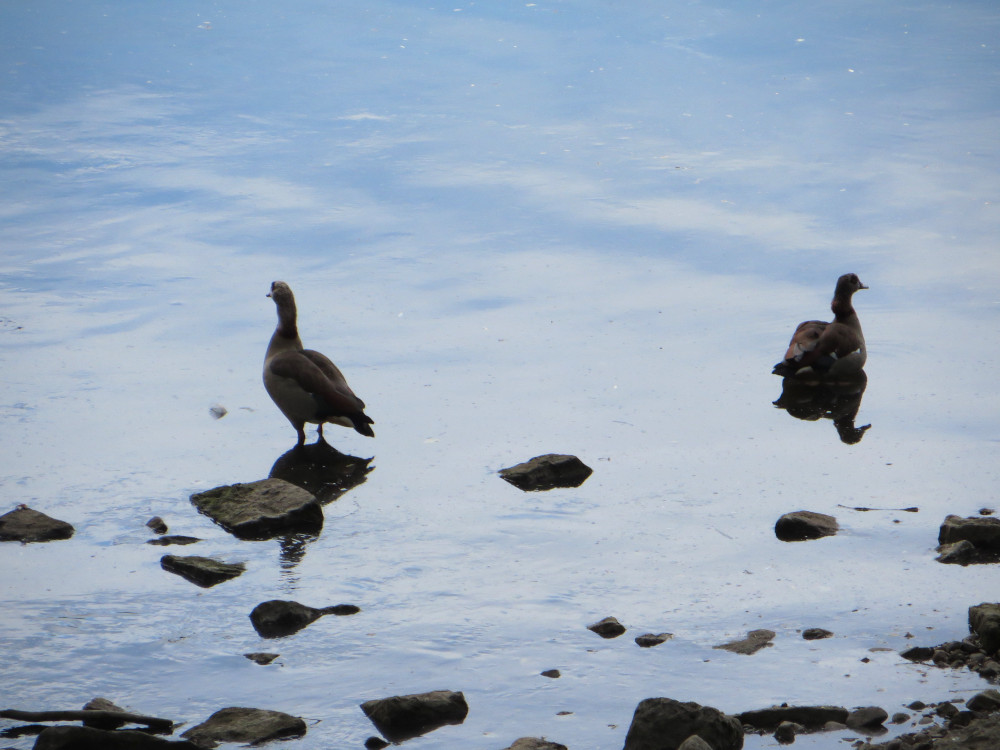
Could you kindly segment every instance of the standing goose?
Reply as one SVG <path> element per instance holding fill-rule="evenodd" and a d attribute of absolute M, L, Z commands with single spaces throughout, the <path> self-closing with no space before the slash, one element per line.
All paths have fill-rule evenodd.
<path fill-rule="evenodd" d="M 304 349 L 297 330 L 297 312 L 292 290 L 284 281 L 274 281 L 268 296 L 276 303 L 278 323 L 268 345 L 263 368 L 263 381 L 268 394 L 297 431 L 298 438 L 297 447 L 305 443 L 304 423 L 318 423 L 319 438 L 323 438 L 323 424 L 327 422 L 349 427 L 366 436 L 375 437 L 372 428 L 373 420 L 364 413 L 365 403 L 354 394 L 340 370 L 324 355 L 316 351 Z"/>
<path fill-rule="evenodd" d="M 867 359 L 866 346 L 860 322 L 852 304 L 852 298 L 855 292 L 868 287 L 862 283 L 856 274 L 844 274 L 838 279 L 831 307 L 835 318 L 832 322 L 808 321 L 798 324 L 783 361 L 775 365 L 772 373 L 783 376 L 833 378 L 857 375 L 861 371 Z"/>

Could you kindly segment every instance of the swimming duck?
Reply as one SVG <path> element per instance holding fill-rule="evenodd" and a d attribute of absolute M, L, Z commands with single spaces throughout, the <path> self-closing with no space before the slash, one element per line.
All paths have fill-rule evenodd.
<path fill-rule="evenodd" d="M 323 423 L 332 423 L 351 428 L 363 435 L 374 437 L 372 428 L 373 420 L 364 413 L 365 403 L 354 394 L 340 370 L 324 355 L 316 351 L 304 349 L 297 330 L 297 311 L 292 290 L 284 281 L 274 281 L 267 296 L 273 299 L 277 307 L 278 323 L 268 345 L 263 368 L 263 381 L 268 394 L 297 431 L 297 447 L 305 443 L 304 425 L 308 422 L 318 424 L 319 437 L 323 439 Z"/>
<path fill-rule="evenodd" d="M 852 304 L 852 297 L 856 291 L 869 288 L 853 273 L 839 276 L 831 306 L 835 318 L 832 322 L 808 321 L 799 324 L 794 333 L 783 361 L 775 365 L 772 373 L 786 377 L 815 378 L 827 379 L 853 376 L 862 371 L 867 357 L 866 346 L 860 322 Z"/>

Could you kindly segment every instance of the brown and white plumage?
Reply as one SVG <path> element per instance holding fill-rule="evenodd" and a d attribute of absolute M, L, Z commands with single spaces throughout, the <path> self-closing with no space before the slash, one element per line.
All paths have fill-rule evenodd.
<path fill-rule="evenodd" d="M 867 359 L 866 343 L 857 314 L 853 307 L 852 298 L 855 292 L 868 287 L 862 283 L 856 274 L 844 274 L 838 279 L 831 307 L 835 319 L 829 322 L 807 321 L 799 324 L 794 333 L 783 360 L 774 366 L 773 373 L 782 376 L 832 378 L 853 376 L 861 371 Z"/>
<path fill-rule="evenodd" d="M 263 381 L 268 394 L 297 431 L 299 447 L 305 443 L 304 425 L 308 422 L 318 424 L 319 436 L 323 437 L 323 423 L 332 423 L 351 428 L 364 435 L 374 437 L 372 428 L 373 420 L 364 413 L 365 403 L 354 394 L 340 370 L 325 356 L 317 351 L 304 349 L 297 330 L 297 312 L 293 294 L 286 282 L 274 281 L 268 295 L 277 305 L 278 323 L 267 349 L 263 370 Z"/>

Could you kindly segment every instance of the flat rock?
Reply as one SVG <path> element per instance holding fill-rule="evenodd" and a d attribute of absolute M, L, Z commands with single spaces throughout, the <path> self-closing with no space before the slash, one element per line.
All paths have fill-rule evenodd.
<path fill-rule="evenodd" d="M 948 515 L 940 527 L 938 541 L 940 545 L 950 544 L 964 540 L 971 542 L 977 549 L 996 552 L 1000 552 L 1000 518 L 977 516 L 965 518 L 955 515 Z"/>
<path fill-rule="evenodd" d="M 888 713 L 883 709 L 879 707 L 862 707 L 851 711 L 844 722 L 848 727 L 856 730 L 869 729 L 883 725 L 888 718 Z"/>
<path fill-rule="evenodd" d="M 313 494 L 282 479 L 270 478 L 250 483 L 221 486 L 205 492 L 192 494 L 191 501 L 199 511 L 240 539 L 261 540 L 288 533 L 319 533 L 323 525 L 323 514 L 321 506 Z"/>
<path fill-rule="evenodd" d="M 0 541 L 40 542 L 69 539 L 74 534 L 74 527 L 67 522 L 52 518 L 43 513 L 34 510 L 24 505 L 20 505 L 13 510 L 0 516 Z"/>
<path fill-rule="evenodd" d="M 691 736 L 698 736 L 714 750 L 739 750 L 743 745 L 743 729 L 738 719 L 727 715 L 714 708 L 702 706 L 693 702 L 682 702 L 663 697 L 646 699 L 640 702 L 635 710 L 625 741 L 623 750 L 672 750 L 679 747 Z"/>
<path fill-rule="evenodd" d="M 836 518 L 832 516 L 816 512 L 803 510 L 784 514 L 778 520 L 775 525 L 775 535 L 779 540 L 789 542 L 811 540 L 836 534 L 839 528 Z"/>
<path fill-rule="evenodd" d="M 970 607 L 968 617 L 970 631 L 976 635 L 983 650 L 989 655 L 997 655 L 1000 650 L 1000 603 L 981 603 L 981 604 Z"/>
<path fill-rule="evenodd" d="M 277 653 L 261 652 L 244 653 L 244 657 L 260 665 L 268 665 L 281 655 Z"/>
<path fill-rule="evenodd" d="M 540 491 L 563 487 L 578 487 L 592 474 L 592 469 L 575 456 L 558 454 L 547 454 L 532 458 L 528 461 L 500 470 L 499 474 L 503 479 L 524 491 Z"/>
<path fill-rule="evenodd" d="M 647 648 L 653 647 L 661 644 L 672 638 L 674 634 L 668 633 L 660 633 L 658 634 L 649 633 L 640 635 L 635 638 L 635 641 L 640 647 Z"/>
<path fill-rule="evenodd" d="M 807 628 L 801 633 L 804 640 L 816 640 L 829 638 L 834 635 L 832 632 L 821 628 Z"/>
<path fill-rule="evenodd" d="M 201 587 L 208 588 L 241 575 L 245 570 L 245 563 L 225 563 L 209 557 L 164 555 L 160 562 L 162 568 L 167 571 L 176 574 Z"/>
<path fill-rule="evenodd" d="M 307 727 L 302 719 L 282 712 L 262 709 L 238 707 L 228 707 L 215 712 L 204 722 L 184 732 L 181 736 L 202 747 L 212 747 L 221 742 L 233 742 L 257 744 L 273 740 L 300 737 L 306 735 Z"/>
<path fill-rule="evenodd" d="M 743 724 L 758 729 L 768 731 L 775 731 L 782 722 L 790 722 L 801 725 L 811 730 L 816 730 L 822 728 L 829 722 L 844 725 L 850 713 L 847 708 L 831 706 L 789 706 L 785 705 L 748 711 L 736 714 L 736 718 Z"/>
<path fill-rule="evenodd" d="M 360 612 L 360 608 L 351 604 L 340 604 L 322 608 L 315 608 L 294 601 L 272 600 L 258 604 L 249 615 L 254 628 L 264 638 L 276 638 L 290 635 L 304 628 L 319 618 L 329 614 L 341 616 L 350 615 Z"/>
<path fill-rule="evenodd" d="M 524 737 L 519 739 L 503 750 L 568 750 L 568 748 L 564 745 L 546 740 L 541 738 Z"/>
<path fill-rule="evenodd" d="M 776 634 L 774 631 L 763 629 L 750 631 L 744 639 L 733 641 L 715 646 L 712 648 L 730 651 L 739 654 L 750 655 L 755 653 L 763 648 L 772 646 L 771 642 Z"/>
<path fill-rule="evenodd" d="M 608 616 L 597 622 L 587 626 L 588 629 L 606 639 L 616 638 L 626 632 L 626 628 L 614 617 Z"/>
<path fill-rule="evenodd" d="M 406 695 L 366 701 L 360 707 L 378 730 L 390 741 L 396 743 L 408 740 L 447 725 L 461 724 L 465 719 L 469 710 L 463 693 L 443 690 Z"/>
<path fill-rule="evenodd" d="M 139 731 L 131 730 L 106 730 L 83 726 L 62 725 L 45 728 L 36 738 L 33 750 L 204 750 L 191 741 L 171 741 Z"/>
<path fill-rule="evenodd" d="M 147 544 L 160 546 L 181 545 L 188 545 L 202 541 L 199 538 L 181 535 L 167 535 L 156 538 L 147 540 Z"/>

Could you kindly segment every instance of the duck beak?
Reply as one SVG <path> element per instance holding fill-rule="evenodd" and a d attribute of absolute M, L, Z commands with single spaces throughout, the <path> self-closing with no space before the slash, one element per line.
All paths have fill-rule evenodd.
<path fill-rule="evenodd" d="M 860 283 L 859 289 L 869 289 L 869 288 L 866 284 L 858 282 Z"/>

